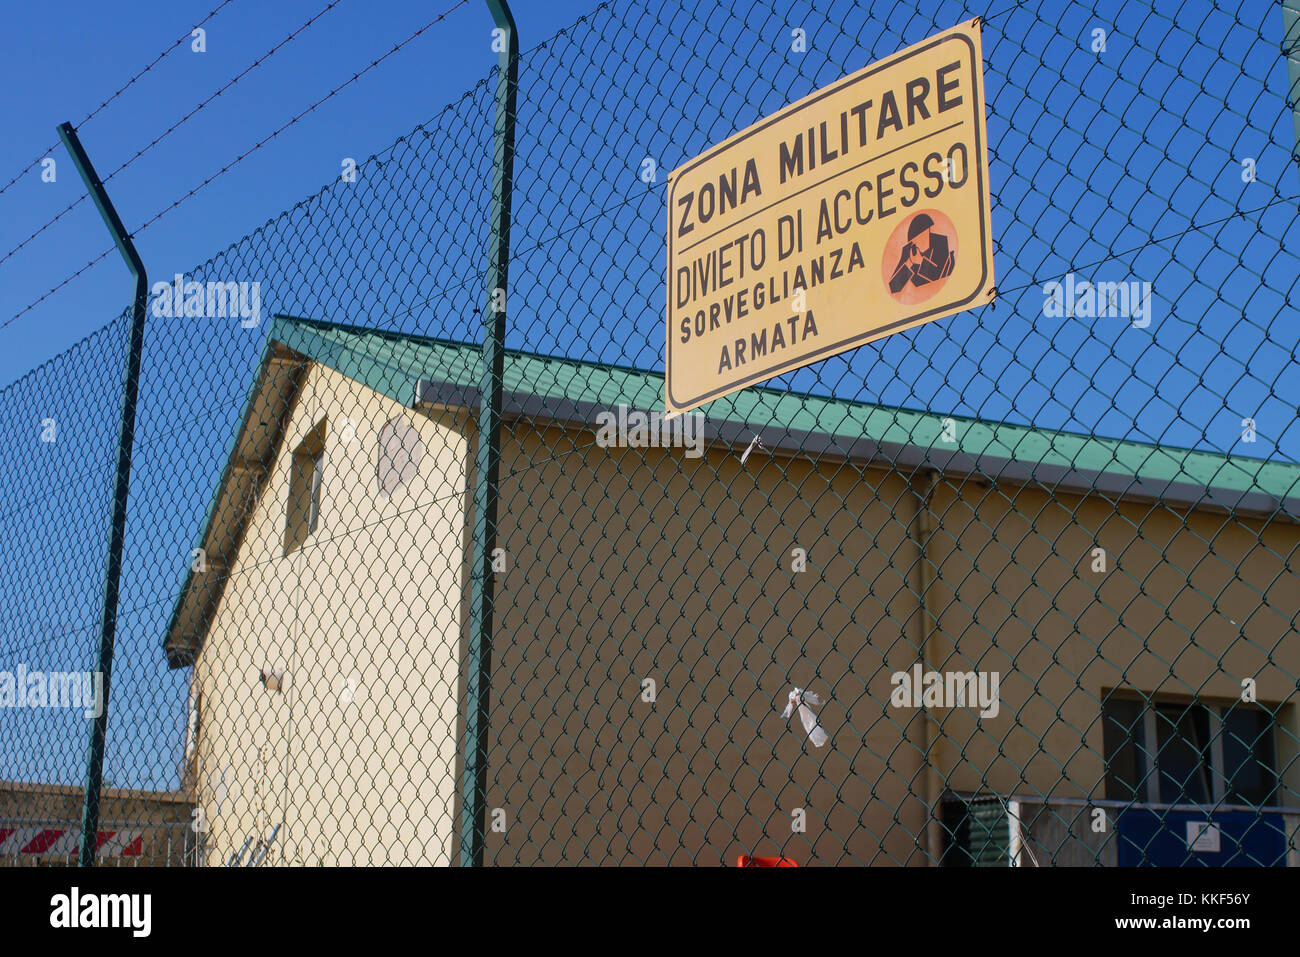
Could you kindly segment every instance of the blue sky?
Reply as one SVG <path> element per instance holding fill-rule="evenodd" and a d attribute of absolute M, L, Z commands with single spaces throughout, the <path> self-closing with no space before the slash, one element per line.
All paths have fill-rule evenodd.
<path fill-rule="evenodd" d="M 490 47 L 491 19 L 483 0 L 471 0 L 137 236 L 135 242 L 152 276 L 164 277 L 202 261 L 337 177 L 344 156 L 360 159 L 377 152 L 480 82 L 497 60 Z M 0 255 L 16 246 L 85 191 L 54 129 L 64 120 L 76 124 L 221 3 L 144 0 L 125 9 L 78 1 L 31 5 L 7 13 L 0 78 L 11 92 L 0 104 L 0 187 L 38 155 L 55 157 L 57 182 L 43 183 L 37 168 L 0 195 Z M 331 9 L 107 184 L 126 227 L 132 231 L 444 11 L 458 0 L 434 2 L 339 0 Z M 115 169 L 330 4 L 330 0 L 265 3 L 233 0 L 206 24 L 207 51 L 194 54 L 188 42 L 175 49 L 78 132 L 101 177 Z M 117 252 L 3 331 L 0 382 L 7 383 L 106 324 L 128 302 L 133 289 Z M 87 200 L 0 266 L 0 322 L 14 315 L 112 244 L 98 214 Z M 595 8 L 598 0 L 523 0 L 512 7 L 526 47 L 538 43 Z"/>
<path fill-rule="evenodd" d="M 1202 3 L 938 3 L 919 10 L 894 3 L 737 4 L 742 16 L 710 2 L 516 2 L 522 49 L 510 346 L 659 369 L 663 363 L 664 178 L 647 185 L 636 175 L 647 155 L 665 172 L 789 102 L 975 14 L 989 14 L 983 41 L 999 301 L 767 382 L 860 400 L 1290 461 L 1300 458 L 1297 406 L 1297 175 L 1276 4 L 1244 3 L 1234 13 Z M 490 168 L 490 19 L 481 0 L 472 0 L 139 234 L 136 241 L 152 278 L 245 279 L 263 282 L 263 310 L 476 340 Z M 112 466 L 129 275 L 115 253 L 0 331 L 0 449 L 7 506 L 0 516 L 0 660 L 59 670 L 92 660 Z M 184 675 L 163 668 L 157 644 L 215 484 L 267 328 L 151 319 L 146 346 L 125 575 L 111 779 L 138 784 L 173 784 Z M 108 183 L 128 229 L 151 218 L 453 4 L 344 1 Z M 9 13 L 0 67 L 9 95 L 0 102 L 0 185 L 57 141 L 56 124 L 78 121 L 221 1 L 198 3 L 28 5 Z M 113 170 L 326 6 L 324 1 L 261 4 L 232 0 L 208 23 L 205 54 L 181 45 L 80 131 L 102 176 Z M 84 202 L 0 266 L 1 323 L 111 245 L 94 207 Z M 1043 285 L 1072 272 L 1082 279 L 1152 283 L 1152 324 L 1045 317 Z M 30 171 L 0 196 L 0 256 L 81 195 L 76 172 L 58 147 L 55 184 Z M 82 724 L 45 715 L 54 749 L 27 742 L 21 755 L 0 749 L 0 776 L 79 774 Z M 344 156 L 362 163 L 357 184 L 338 181 Z M 40 421 L 59 422 L 60 442 L 39 443 Z M 790 50 L 791 27 L 807 30 L 808 52 Z M 1241 443 L 1244 416 L 1256 419 L 1259 441 Z M 1242 159 L 1255 160 L 1256 181 L 1242 181 Z M 1094 29 L 1107 31 L 1106 51 L 1093 50 Z"/>

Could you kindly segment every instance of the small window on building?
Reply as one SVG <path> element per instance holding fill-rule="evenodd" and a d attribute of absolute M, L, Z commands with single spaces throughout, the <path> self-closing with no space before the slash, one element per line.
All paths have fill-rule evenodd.
<path fill-rule="evenodd" d="M 326 419 L 321 419 L 294 451 L 287 508 L 284 551 L 286 555 L 302 546 L 319 527 L 324 470 L 324 442 L 326 431 Z"/>
<path fill-rule="evenodd" d="M 311 486 L 308 517 L 308 534 L 315 532 L 318 526 L 320 507 L 320 498 L 323 470 L 323 455 L 312 456 L 311 463 Z"/>
<path fill-rule="evenodd" d="M 200 734 L 202 730 L 202 693 L 196 689 L 192 688 L 185 747 L 185 758 L 188 762 L 193 759 L 197 750 Z"/>
<path fill-rule="evenodd" d="M 1266 709 L 1245 703 L 1224 705 L 1196 702 L 1110 697 L 1103 704 L 1103 745 L 1106 759 L 1105 792 L 1108 799 L 1157 804 L 1233 804 L 1265 806 L 1275 802 L 1278 786 L 1273 714 Z"/>

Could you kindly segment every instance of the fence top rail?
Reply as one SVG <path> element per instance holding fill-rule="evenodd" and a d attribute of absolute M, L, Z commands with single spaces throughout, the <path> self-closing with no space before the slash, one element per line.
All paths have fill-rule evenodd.
<path fill-rule="evenodd" d="M 189 816 L 168 821 L 156 821 L 113 819 L 100 819 L 100 829 L 126 828 L 142 829 L 173 828 L 183 826 L 189 826 L 194 822 Z M 80 830 L 81 823 L 79 818 L 75 819 L 67 817 L 0 817 L 0 826 L 36 826 L 63 827 L 76 831 Z"/>
<path fill-rule="evenodd" d="M 120 788 L 105 785 L 101 793 L 102 799 L 127 800 L 140 800 L 179 804 L 190 804 L 193 800 L 191 796 L 182 791 L 169 791 Z M 40 782 L 0 781 L 0 793 L 33 793 L 54 796 L 82 796 L 84 784 L 64 784 Z"/>

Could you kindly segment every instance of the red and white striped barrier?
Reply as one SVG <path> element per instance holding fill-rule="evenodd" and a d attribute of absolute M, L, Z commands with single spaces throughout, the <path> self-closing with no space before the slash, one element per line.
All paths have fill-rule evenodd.
<path fill-rule="evenodd" d="M 0 855 L 19 855 L 61 857 L 75 856 L 80 850 L 80 834 L 77 828 L 45 827 L 38 825 L 10 826 L 0 825 Z M 102 858 L 123 857 L 138 857 L 142 855 L 143 831 L 124 829 L 120 830 L 102 830 L 98 832 L 97 855 Z"/>

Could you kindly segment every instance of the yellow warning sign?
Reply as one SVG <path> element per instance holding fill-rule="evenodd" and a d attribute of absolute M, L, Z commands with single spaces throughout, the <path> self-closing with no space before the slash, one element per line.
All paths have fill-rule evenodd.
<path fill-rule="evenodd" d="M 675 415 L 752 384 L 865 343 L 993 300 L 994 288 L 981 40 L 978 18 L 933 37 L 851 75 L 739 133 L 671 173 L 668 189 L 668 314 L 665 388 L 667 412 Z"/>

